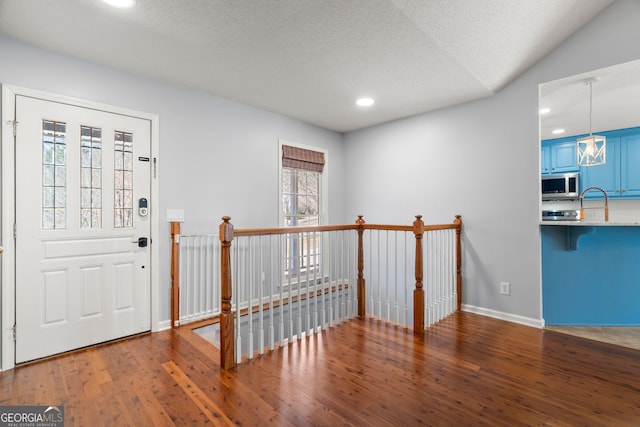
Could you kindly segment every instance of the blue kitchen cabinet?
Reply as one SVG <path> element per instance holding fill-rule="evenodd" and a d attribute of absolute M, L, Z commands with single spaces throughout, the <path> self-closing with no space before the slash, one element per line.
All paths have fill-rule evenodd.
<path fill-rule="evenodd" d="M 575 138 L 559 138 L 561 139 L 548 140 L 542 141 L 541 148 L 541 174 L 549 174 L 571 172 L 576 172 L 580 169 L 577 165 L 576 141 Z"/>
<path fill-rule="evenodd" d="M 633 128 L 599 133 L 607 138 L 606 145 L 606 163 L 602 165 L 585 167 L 580 168 L 581 191 L 590 186 L 597 186 L 603 188 L 610 198 L 640 198 L 640 128 Z M 584 198 L 602 198 L 601 193 L 594 191 L 586 194 Z"/>
<path fill-rule="evenodd" d="M 622 196 L 631 197 L 636 197 L 640 196 L 640 134 L 621 137 L 621 143 L 620 175 Z"/>
<path fill-rule="evenodd" d="M 550 156 L 551 148 L 550 144 L 546 144 L 543 142 L 541 146 L 541 174 L 549 174 L 551 170 L 551 163 Z"/>

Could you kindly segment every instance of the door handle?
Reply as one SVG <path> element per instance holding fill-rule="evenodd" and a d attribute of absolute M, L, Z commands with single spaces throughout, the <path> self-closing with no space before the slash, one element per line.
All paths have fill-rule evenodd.
<path fill-rule="evenodd" d="M 148 238 L 146 237 L 139 237 L 138 240 L 133 241 L 132 243 L 137 243 L 138 245 L 138 247 L 147 247 L 148 245 Z"/>

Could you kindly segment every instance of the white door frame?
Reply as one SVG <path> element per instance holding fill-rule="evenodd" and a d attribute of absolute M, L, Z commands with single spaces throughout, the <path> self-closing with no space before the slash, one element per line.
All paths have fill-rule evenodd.
<path fill-rule="evenodd" d="M 151 331 L 160 330 L 159 319 L 160 304 L 159 293 L 159 198 L 158 169 L 159 127 L 159 119 L 158 115 L 78 99 L 11 85 L 2 84 L 1 111 L 0 154 L 1 158 L 0 191 L 1 202 L 0 215 L 0 245 L 5 247 L 0 259 L 0 370 L 12 369 L 15 365 L 15 344 L 14 337 L 15 309 L 15 245 L 13 225 L 15 221 L 15 157 L 13 127 L 15 116 L 15 95 L 22 95 L 104 111 L 109 111 L 151 121 L 151 195 L 150 199 L 151 239 L 155 239 L 155 245 L 150 245 L 151 271 Z"/>

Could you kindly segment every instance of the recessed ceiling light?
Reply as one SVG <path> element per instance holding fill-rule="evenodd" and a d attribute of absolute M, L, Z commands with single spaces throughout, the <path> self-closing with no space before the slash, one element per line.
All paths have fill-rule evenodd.
<path fill-rule="evenodd" d="M 546 114 L 550 112 L 552 110 L 549 108 L 542 108 L 539 110 L 539 114 Z"/>
<path fill-rule="evenodd" d="M 102 0 L 106 3 L 112 6 L 122 8 L 129 8 L 134 6 L 135 4 L 135 0 Z"/>
<path fill-rule="evenodd" d="M 552 131 L 552 134 L 556 135 L 561 134 L 565 132 L 565 129 L 556 129 Z"/>
<path fill-rule="evenodd" d="M 371 98 L 365 97 L 361 98 L 359 98 L 356 102 L 356 103 L 358 106 L 367 107 L 373 105 L 375 102 L 375 100 Z"/>

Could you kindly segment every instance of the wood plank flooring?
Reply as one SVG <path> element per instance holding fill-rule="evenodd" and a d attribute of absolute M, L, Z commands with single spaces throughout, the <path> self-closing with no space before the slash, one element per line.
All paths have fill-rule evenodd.
<path fill-rule="evenodd" d="M 178 426 L 187 425 L 362 426 L 467 425 L 640 426 L 640 351 L 554 332 L 531 328 L 468 313 L 456 313 L 419 337 L 371 319 L 351 321 L 317 335 L 248 362 L 226 373 L 217 368 L 218 354 L 212 346 L 187 328 L 142 336 L 53 358 L 0 373 L 0 405 L 64 405 L 66 426 Z"/>

